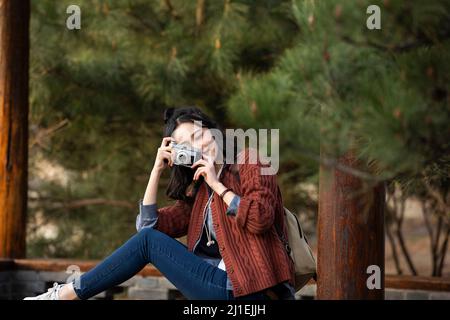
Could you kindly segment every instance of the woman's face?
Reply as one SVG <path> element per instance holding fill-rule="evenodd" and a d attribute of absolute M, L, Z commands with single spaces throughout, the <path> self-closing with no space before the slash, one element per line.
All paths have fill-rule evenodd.
<path fill-rule="evenodd" d="M 216 157 L 216 153 L 218 146 L 212 134 L 210 129 L 194 124 L 194 122 L 186 122 L 178 125 L 171 135 L 174 139 L 176 144 L 185 144 L 197 149 L 201 150 L 204 159 L 214 161 Z"/>

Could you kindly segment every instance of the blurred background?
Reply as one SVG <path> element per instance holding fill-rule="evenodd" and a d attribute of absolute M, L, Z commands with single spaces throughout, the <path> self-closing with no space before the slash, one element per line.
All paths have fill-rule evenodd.
<path fill-rule="evenodd" d="M 134 233 L 139 200 L 143 197 L 157 148 L 162 138 L 162 113 L 166 107 L 197 105 L 227 128 L 280 128 L 280 167 L 278 178 L 286 207 L 297 213 L 315 250 L 319 164 L 334 166 L 338 157 L 351 149 L 372 170 L 354 173 L 366 181 L 383 181 L 387 187 L 386 234 L 386 274 L 450 276 L 450 263 L 445 258 L 449 251 L 450 215 L 449 175 L 450 171 L 450 58 L 450 1 L 260 0 L 187 1 L 183 0 L 77 0 L 81 13 L 81 30 L 68 30 L 66 9 L 73 1 L 32 0 L 31 12 L 29 189 L 28 194 L 27 257 L 98 259 L 105 257 Z M 366 8 L 372 4 L 379 5 L 382 15 L 381 30 L 368 30 Z M 165 194 L 166 173 L 161 180 L 159 207 L 170 203 Z"/>

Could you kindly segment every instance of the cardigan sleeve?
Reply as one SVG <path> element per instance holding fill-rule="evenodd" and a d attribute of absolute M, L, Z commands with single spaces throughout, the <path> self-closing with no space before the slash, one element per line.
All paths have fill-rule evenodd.
<path fill-rule="evenodd" d="M 261 169 L 267 165 L 262 164 L 257 156 L 257 151 L 253 149 L 245 149 L 239 160 L 239 172 L 241 188 L 241 194 L 238 208 L 236 216 L 236 223 L 242 228 L 256 234 L 260 234 L 270 229 L 274 222 L 275 218 L 275 207 L 276 195 L 278 191 L 278 186 L 276 180 L 276 175 L 261 175 Z M 249 157 L 253 153 L 254 158 Z M 249 161 L 254 159 L 257 161 Z"/>
<path fill-rule="evenodd" d="M 136 225 L 138 232 L 144 228 L 153 228 L 175 238 L 181 237 L 187 234 L 192 206 L 182 200 L 178 200 L 172 205 L 160 208 L 157 208 L 156 204 L 152 205 L 142 205 L 140 201 L 140 212 L 137 218 Z"/>

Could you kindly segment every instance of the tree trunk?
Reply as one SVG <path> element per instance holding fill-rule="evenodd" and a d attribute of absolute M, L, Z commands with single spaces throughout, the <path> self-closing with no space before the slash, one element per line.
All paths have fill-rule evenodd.
<path fill-rule="evenodd" d="M 325 168 L 322 164 L 320 171 L 319 211 L 318 224 L 318 284 L 317 295 L 318 299 L 384 299 L 384 223 L 385 195 L 384 184 L 368 187 L 359 178 L 335 169 Z M 372 275 L 367 273 L 367 268 L 373 264 L 380 268 L 379 278 L 382 289 L 369 289 L 367 285 L 367 279 Z M 339 160 L 339 163 L 352 168 L 361 168 L 350 152 Z"/>
<path fill-rule="evenodd" d="M 24 257 L 26 252 L 25 240 L 27 199 L 28 153 L 28 114 L 29 30 L 30 4 L 29 0 L 0 0 L 0 258 L 13 258 Z"/>

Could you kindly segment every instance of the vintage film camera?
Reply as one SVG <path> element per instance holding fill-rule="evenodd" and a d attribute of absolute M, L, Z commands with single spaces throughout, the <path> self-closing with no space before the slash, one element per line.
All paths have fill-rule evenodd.
<path fill-rule="evenodd" d="M 173 159 L 173 164 L 176 165 L 184 166 L 189 167 L 194 163 L 202 158 L 202 154 L 201 151 L 185 144 L 177 144 L 174 142 L 171 143 L 172 149 L 173 154 L 174 152 Z"/>

